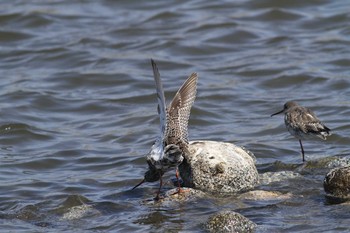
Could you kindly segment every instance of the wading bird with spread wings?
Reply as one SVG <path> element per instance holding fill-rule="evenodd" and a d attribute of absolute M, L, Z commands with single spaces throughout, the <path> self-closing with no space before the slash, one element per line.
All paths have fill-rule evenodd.
<path fill-rule="evenodd" d="M 148 170 L 145 174 L 143 180 L 137 185 L 133 189 L 145 182 L 154 182 L 160 180 L 159 188 L 155 199 L 159 200 L 160 191 L 162 184 L 162 177 L 165 172 L 174 167 L 176 168 L 176 176 L 178 183 L 178 193 L 181 192 L 181 188 L 179 180 L 179 174 L 178 167 L 182 162 L 184 158 L 184 155 L 189 153 L 188 146 L 188 124 L 191 108 L 194 102 L 196 96 L 197 82 L 198 78 L 197 73 L 192 73 L 179 89 L 172 100 L 166 108 L 166 105 L 163 87 L 158 69 L 156 64 L 152 59 L 151 61 L 156 87 L 158 103 L 158 112 L 160 119 L 160 135 L 155 142 L 147 156 Z"/>

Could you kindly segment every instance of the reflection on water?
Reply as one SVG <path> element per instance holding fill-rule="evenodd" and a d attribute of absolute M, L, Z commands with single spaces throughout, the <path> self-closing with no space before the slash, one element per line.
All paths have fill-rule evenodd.
<path fill-rule="evenodd" d="M 89 2 L 53 1 L 19 1 L 1 1 L 0 24 L 0 68 L 2 76 L 0 83 L 0 141 L 1 155 L 0 178 L 0 219 L 3 231 L 27 232 L 46 231 L 126 231 L 138 232 L 191 231 L 198 232 L 209 215 L 223 209 L 236 210 L 259 225 L 258 232 L 324 231 L 350 231 L 348 205 L 328 205 L 325 200 L 322 184 L 325 173 L 332 167 L 349 163 L 349 86 L 349 17 L 347 1 L 248 1 L 146 1 L 113 1 L 105 0 Z M 143 176 L 146 166 L 144 156 L 149 150 L 158 132 L 158 121 L 155 92 L 150 61 L 151 56 L 158 62 L 168 100 L 191 72 L 199 72 L 198 96 L 192 110 L 189 128 L 190 138 L 227 141 L 243 146 L 255 154 L 262 182 L 259 189 L 274 190 L 292 194 L 292 198 L 271 203 L 239 200 L 235 197 L 212 197 L 189 202 L 170 205 L 152 205 L 147 202 L 157 189 L 157 184 L 146 184 L 133 191 L 129 191 Z M 298 143 L 285 129 L 282 117 L 270 118 L 287 100 L 296 100 L 302 105 L 311 108 L 335 133 L 326 141 L 305 141 L 307 165 L 301 165 Z M 174 175 L 169 173 L 166 177 L 165 189 L 173 187 L 170 180 Z"/>

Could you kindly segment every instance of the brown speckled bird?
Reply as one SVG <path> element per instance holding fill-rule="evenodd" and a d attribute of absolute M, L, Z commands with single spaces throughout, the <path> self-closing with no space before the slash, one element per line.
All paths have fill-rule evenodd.
<path fill-rule="evenodd" d="M 155 62 L 151 60 L 157 93 L 158 105 L 158 111 L 160 119 L 160 126 L 161 130 L 160 137 L 155 142 L 147 156 L 148 170 L 145 174 L 144 179 L 137 185 L 132 189 L 134 189 L 144 182 L 154 182 L 160 180 L 160 185 L 155 199 L 158 200 L 162 183 L 162 175 L 172 167 L 176 167 L 176 176 L 179 185 L 178 192 L 181 191 L 179 180 L 178 166 L 183 162 L 184 154 L 188 153 L 188 122 L 190 115 L 190 111 L 195 99 L 196 95 L 197 82 L 198 78 L 197 73 L 192 73 L 180 88 L 168 106 L 166 107 L 163 87 L 161 81 L 159 72 Z"/>
<path fill-rule="evenodd" d="M 302 154 L 302 158 L 303 162 L 305 161 L 304 152 L 303 146 L 301 140 L 313 137 L 317 137 L 326 140 L 326 136 L 331 135 L 331 130 L 322 123 L 310 109 L 301 106 L 293 101 L 289 101 L 284 104 L 284 108 L 280 111 L 271 115 L 271 117 L 278 114 L 283 113 L 285 114 L 284 120 L 287 129 L 290 133 L 292 135 L 299 140 L 300 145 Z"/>

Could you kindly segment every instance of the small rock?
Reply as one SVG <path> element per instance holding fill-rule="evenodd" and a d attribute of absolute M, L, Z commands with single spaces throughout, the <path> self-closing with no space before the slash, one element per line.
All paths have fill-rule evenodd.
<path fill-rule="evenodd" d="M 327 163 L 327 167 L 330 168 L 343 167 L 350 166 L 350 156 L 348 155 L 349 156 L 341 157 L 333 157 L 334 159 L 330 162 L 329 163 L 328 165 Z"/>
<path fill-rule="evenodd" d="M 291 171 L 280 171 L 276 172 L 267 172 L 260 174 L 260 184 L 264 185 L 268 185 L 275 182 L 281 182 L 286 180 L 293 179 L 301 177 L 302 176 L 298 173 Z"/>
<path fill-rule="evenodd" d="M 63 220 L 71 220 L 80 219 L 89 216 L 95 215 L 99 215 L 100 214 L 98 210 L 94 209 L 91 205 L 84 204 L 79 206 L 74 206 L 69 209 L 68 212 L 64 213 L 62 217 Z"/>
<path fill-rule="evenodd" d="M 188 201 L 188 200 L 205 196 L 205 193 L 199 190 L 194 189 L 190 188 L 182 188 L 182 189 L 181 193 L 178 193 L 178 188 L 175 188 L 170 190 L 165 193 L 165 198 L 167 198 L 171 200 L 182 201 Z"/>
<path fill-rule="evenodd" d="M 233 144 L 229 143 L 210 141 L 194 141 L 189 144 L 190 155 L 185 158 L 183 163 L 178 167 L 185 186 L 211 193 L 235 193 L 252 189 L 258 184 L 258 173 L 254 162 L 254 158 L 242 148 Z"/>
<path fill-rule="evenodd" d="M 144 204 L 155 205 L 163 205 L 161 206 L 168 205 L 172 205 L 177 203 L 186 202 L 193 200 L 197 198 L 202 198 L 206 196 L 206 194 L 202 191 L 190 188 L 183 187 L 181 192 L 180 194 L 177 192 L 179 188 L 174 188 L 167 191 L 164 195 L 165 196 L 161 196 L 159 200 L 152 199 L 148 199 L 143 202 Z"/>
<path fill-rule="evenodd" d="M 241 233 L 245 233 L 254 232 L 255 228 L 256 228 L 256 224 L 247 218 L 240 214 L 232 211 L 225 211 L 214 214 L 210 217 L 209 218 L 205 225 L 205 227 L 208 232 L 223 233 Z"/>
<path fill-rule="evenodd" d="M 345 167 L 335 168 L 334 168 L 327 174 L 324 180 L 324 189 L 327 194 L 327 198 L 331 200 L 338 201 L 346 201 L 350 200 L 350 166 Z"/>
<path fill-rule="evenodd" d="M 280 192 L 274 191 L 257 190 L 253 190 L 242 194 L 239 197 L 240 199 L 258 201 L 277 201 L 282 200 L 289 199 L 293 196 L 290 193 L 284 194 Z"/>

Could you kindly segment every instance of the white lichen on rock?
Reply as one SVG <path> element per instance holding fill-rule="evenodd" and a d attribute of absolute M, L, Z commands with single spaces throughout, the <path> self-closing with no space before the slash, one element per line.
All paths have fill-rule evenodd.
<path fill-rule="evenodd" d="M 247 153 L 245 149 L 230 143 L 210 141 L 194 141 L 189 144 L 190 155 L 186 156 L 184 162 L 179 167 L 180 173 L 186 187 L 190 187 L 211 193 L 235 193 L 249 190 L 255 187 L 258 182 L 258 173 L 252 155 Z"/>

